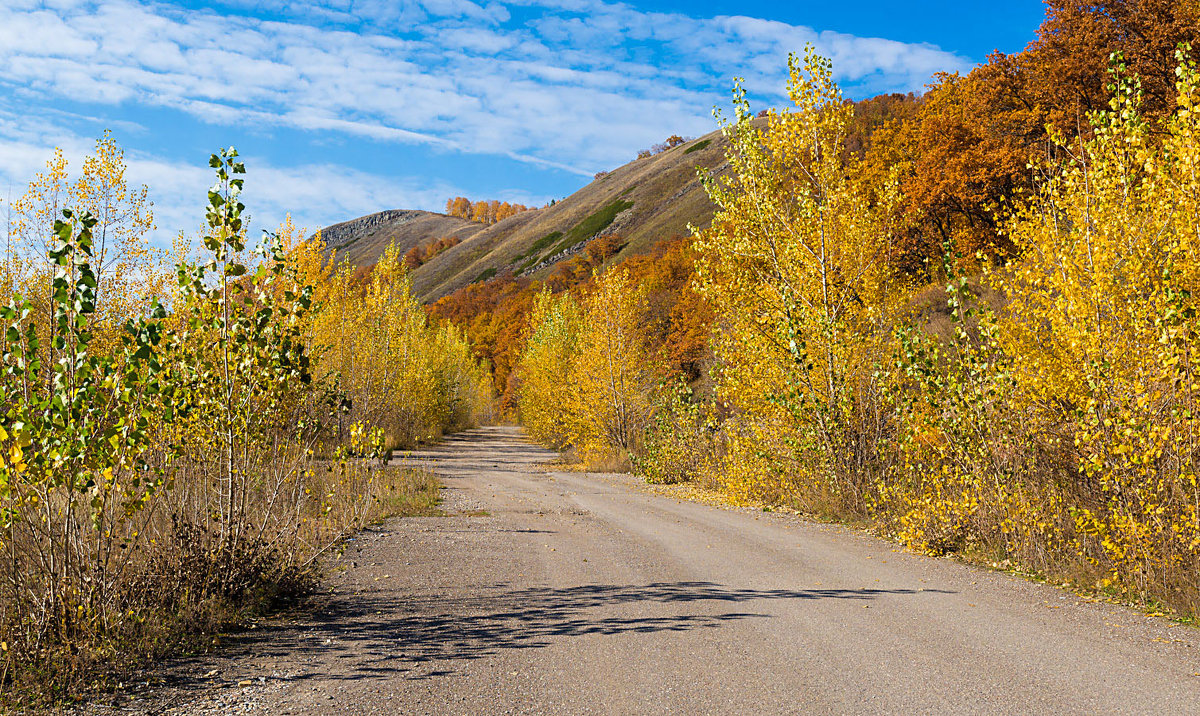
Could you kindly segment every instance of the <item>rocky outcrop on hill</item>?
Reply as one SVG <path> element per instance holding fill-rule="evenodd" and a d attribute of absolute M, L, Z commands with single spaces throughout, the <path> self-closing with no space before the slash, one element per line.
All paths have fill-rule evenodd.
<path fill-rule="evenodd" d="M 426 213 L 418 210 L 409 210 L 393 209 L 379 212 L 336 224 L 326 228 L 321 231 L 322 238 L 327 247 L 337 249 L 373 230 L 387 224 L 395 226 L 412 220 Z"/>
<path fill-rule="evenodd" d="M 453 237 L 466 241 L 484 228 L 482 224 L 428 211 L 391 209 L 349 220 L 322 229 L 321 236 L 328 253 L 339 263 L 346 260 L 357 265 L 372 265 L 389 245 L 394 244 L 402 255 L 415 246 L 439 239 Z"/>

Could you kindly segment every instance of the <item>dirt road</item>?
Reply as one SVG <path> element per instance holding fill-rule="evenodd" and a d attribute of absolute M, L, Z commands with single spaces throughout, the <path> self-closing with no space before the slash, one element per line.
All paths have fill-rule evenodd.
<path fill-rule="evenodd" d="M 553 455 L 526 442 L 516 428 L 492 427 L 461 434 L 418 456 L 443 475 L 447 516 L 396 520 L 368 532 L 349 549 L 329 580 L 330 592 L 317 610 L 288 616 L 237 637 L 224 653 L 185 665 L 189 675 L 169 697 L 141 704 L 148 710 L 182 713 L 408 714 L 899 713 L 1200 713 L 1200 631 L 1109 605 L 1093 604 L 1052 588 L 942 560 L 916 556 L 854 531 L 767 513 L 720 508 L 656 495 L 625 476 L 548 472 L 538 465 Z"/>

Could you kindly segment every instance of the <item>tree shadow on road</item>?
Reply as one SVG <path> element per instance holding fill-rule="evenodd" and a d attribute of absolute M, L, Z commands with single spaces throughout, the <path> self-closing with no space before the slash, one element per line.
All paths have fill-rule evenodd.
<path fill-rule="evenodd" d="M 912 595 L 934 590 L 892 589 L 739 589 L 711 582 L 687 581 L 629 585 L 592 584 L 569 587 L 520 587 L 494 585 L 469 598 L 413 598 L 388 589 L 334 599 L 308 618 L 280 629 L 262 630 L 238 649 L 267 659 L 286 659 L 302 653 L 307 661 L 322 665 L 311 675 L 333 680 L 348 679 L 427 678 L 454 672 L 454 662 L 484 658 L 509 650 L 538 649 L 573 638 L 588 638 L 712 629 L 738 620 L 769 619 L 771 615 L 752 610 L 755 605 L 782 600 L 871 600 L 888 595 Z M 745 605 L 746 609 L 730 610 L 731 605 Z"/>
<path fill-rule="evenodd" d="M 392 464 L 406 467 L 423 468 L 454 474 L 480 471 L 513 472 L 527 472 L 533 467 L 549 463 L 559 457 L 557 452 L 538 446 L 495 428 L 478 428 L 445 436 L 437 442 L 410 450 L 398 451 Z"/>

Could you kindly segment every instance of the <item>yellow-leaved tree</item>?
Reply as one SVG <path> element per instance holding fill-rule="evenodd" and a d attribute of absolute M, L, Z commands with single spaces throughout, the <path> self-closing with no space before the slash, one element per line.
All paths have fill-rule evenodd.
<path fill-rule="evenodd" d="M 68 184 L 68 163 L 61 149 L 57 148 L 46 164 L 46 171 L 37 173 L 23 195 L 12 203 L 9 219 L 10 239 L 6 260 L 8 271 L 14 275 L 12 289 L 30 297 L 36 306 L 48 311 L 49 252 L 54 246 L 54 222 L 62 217 L 62 210 L 72 204 Z"/>
<path fill-rule="evenodd" d="M 147 234 L 155 228 L 153 210 L 146 186 L 132 187 L 127 182 L 124 152 L 107 130 L 96 142 L 94 153 L 84 158 L 80 176 L 69 188 L 75 206 L 92 214 L 97 220 L 95 232 L 96 252 L 94 258 L 98 282 L 97 309 L 100 319 L 120 322 L 145 310 L 152 297 L 164 295 L 174 274 L 164 266 L 164 255 L 150 246 Z"/>
<path fill-rule="evenodd" d="M 579 304 L 569 292 L 556 296 L 546 288 L 535 297 L 530 320 L 530 334 L 516 366 L 519 385 L 517 404 L 522 423 L 535 440 L 557 449 L 567 447 L 574 437 L 579 401 L 579 393 L 573 370 L 573 360 L 578 347 L 583 318 Z"/>
<path fill-rule="evenodd" d="M 1057 142 L 1072 160 L 1044 182 L 1037 194 L 1014 214 L 1006 228 L 1022 257 L 994 275 L 1009 299 L 997 337 L 1012 361 L 1017 390 L 1011 409 L 1037 416 L 1044 438 L 1075 458 L 1079 476 L 1070 484 L 1079 553 L 1110 571 L 1110 581 L 1119 587 L 1162 594 L 1196 594 L 1200 583 L 1200 490 L 1196 472 L 1200 441 L 1200 336 L 1196 313 L 1200 280 L 1200 73 L 1181 51 L 1178 75 L 1178 110 L 1165 126 L 1153 127 L 1139 113 L 1140 87 L 1114 60 L 1111 109 L 1093 115 L 1091 139 Z"/>
<path fill-rule="evenodd" d="M 383 430 L 388 448 L 411 446 L 490 417 L 492 397 L 487 368 L 479 364 L 458 328 L 431 326 L 421 303 L 411 294 L 411 281 L 394 244 L 387 249 L 364 282 L 345 264 L 319 282 L 314 294 L 319 304 L 314 321 L 313 338 L 322 368 L 346 395 L 347 419 L 359 421 Z M 324 273 L 310 262 L 300 261 L 318 274 Z"/>
<path fill-rule="evenodd" d="M 62 150 L 56 148 L 43 173 L 38 173 L 23 196 L 13 202 L 10 220 L 11 238 L 2 273 L 6 291 L 28 297 L 33 307 L 34 324 L 43 336 L 53 318 L 50 294 L 54 267 L 47 257 L 53 248 L 54 224 L 65 207 L 89 214 L 97 221 L 93 229 L 95 252 L 91 263 L 97 281 L 94 331 L 98 346 L 114 347 L 121 327 L 128 318 L 146 315 L 153 301 L 172 292 L 174 275 L 163 252 L 150 246 L 148 234 L 154 229 L 154 217 L 146 186 L 131 187 L 127 180 L 124 153 L 108 131 L 96 141 L 93 153 L 84 158 L 79 176 L 72 181 L 67 160 Z M 47 341 L 42 350 L 54 351 Z"/>
<path fill-rule="evenodd" d="M 631 461 L 633 451 L 639 447 L 651 413 L 655 387 L 661 379 L 660 361 L 652 354 L 644 330 L 645 290 L 634 282 L 627 270 L 616 268 L 597 277 L 594 289 L 586 298 L 584 304 L 584 320 L 573 361 L 574 382 L 579 388 L 573 442 L 581 456 L 586 462 L 596 462 L 610 456 Z"/>
<path fill-rule="evenodd" d="M 735 87 L 735 122 L 723 122 L 730 173 L 705 177 L 705 185 L 718 210 L 711 229 L 697 234 L 698 288 L 714 309 L 716 320 L 717 389 L 734 413 L 730 422 L 726 482 L 734 497 L 799 500 L 815 510 L 830 506 L 861 511 L 873 455 L 884 423 L 872 375 L 902 286 L 889 262 L 896 192 L 891 184 L 865 186 L 857 180 L 857 158 L 844 156 L 843 144 L 853 111 L 833 80 L 830 62 L 809 50 L 803 59 L 791 55 L 789 92 L 795 108 L 770 112 L 765 120 L 754 120 L 740 82 Z"/>

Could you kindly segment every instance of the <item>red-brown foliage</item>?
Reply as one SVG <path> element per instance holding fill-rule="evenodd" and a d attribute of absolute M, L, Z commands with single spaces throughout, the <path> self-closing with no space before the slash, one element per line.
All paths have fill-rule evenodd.
<path fill-rule="evenodd" d="M 423 245 L 413 247 L 405 255 L 403 260 L 407 268 L 414 269 L 429 261 L 443 251 L 462 242 L 456 235 L 432 240 Z"/>
<path fill-rule="evenodd" d="M 899 169 L 906 224 L 898 258 L 909 272 L 922 273 L 928 260 L 937 266 L 944 241 L 966 256 L 979 251 L 1003 257 L 1011 248 L 997 230 L 995 210 L 1002 199 L 1032 186 L 1028 163 L 1048 150 L 1047 124 L 1071 136 L 1087 127 L 1086 113 L 1107 106 L 1109 54 L 1120 50 L 1130 73 L 1139 76 L 1145 95 L 1145 112 L 1152 117 L 1174 111 L 1175 50 L 1184 41 L 1200 49 L 1200 4 L 1173 0 L 1049 0 L 1047 16 L 1036 38 L 1023 52 L 1011 55 L 997 53 L 966 76 L 940 74 L 922 99 L 881 98 L 858 104 L 860 137 L 850 137 L 847 149 L 866 152 L 868 163 L 877 170 Z"/>
<path fill-rule="evenodd" d="M 494 385 L 502 397 L 502 409 L 506 410 L 512 407 L 513 394 L 509 386 L 509 377 L 522 349 L 534 295 L 541 285 L 529 279 L 507 275 L 467 286 L 439 300 L 428 307 L 429 313 L 438 318 L 450 321 L 464 330 L 477 355 L 488 360 L 491 366 Z"/>

